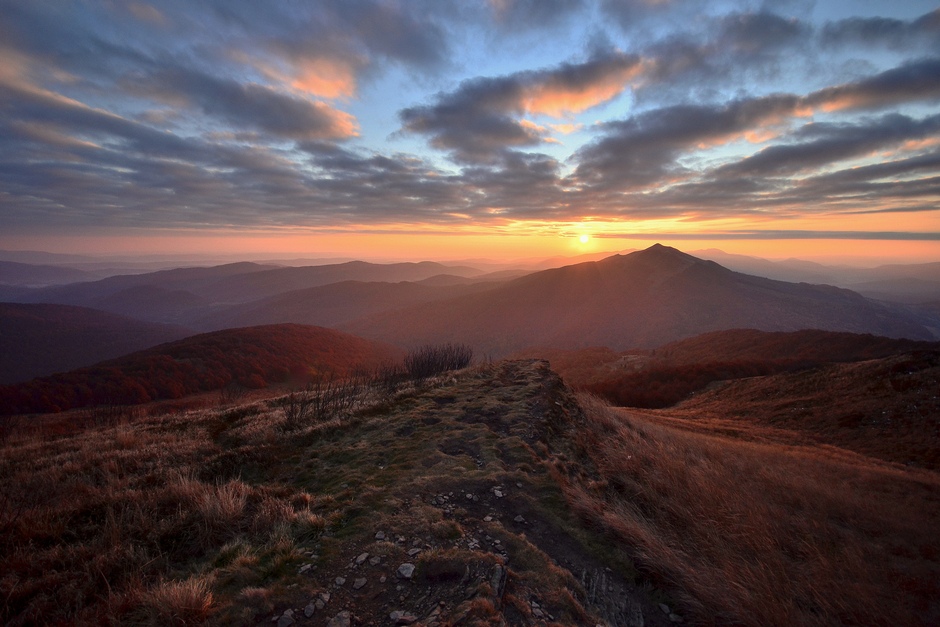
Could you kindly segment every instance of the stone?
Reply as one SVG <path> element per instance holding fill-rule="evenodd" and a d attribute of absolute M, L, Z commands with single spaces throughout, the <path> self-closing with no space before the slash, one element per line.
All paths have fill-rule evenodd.
<path fill-rule="evenodd" d="M 343 577 L 336 577 L 335 580 L 335 586 L 340 587 L 344 585 L 346 581 L 347 580 Z"/>
<path fill-rule="evenodd" d="M 294 613 L 292 609 L 288 609 L 278 618 L 277 623 L 277 627 L 288 627 L 295 624 Z"/>
<path fill-rule="evenodd" d="M 524 517 L 521 515 L 517 515 L 514 519 L 515 522 L 518 523 L 524 523 L 525 521 Z"/>
<path fill-rule="evenodd" d="M 664 614 L 668 614 L 667 615 L 671 613 L 671 609 L 668 605 L 660 603 L 659 608 Z"/>
<path fill-rule="evenodd" d="M 379 531 L 375 534 L 374 538 L 377 540 L 381 541 L 386 539 L 386 535 L 383 531 Z"/>
<path fill-rule="evenodd" d="M 397 610 L 390 613 L 389 618 L 397 625 L 411 625 L 417 621 L 417 617 L 402 610 Z"/>
<path fill-rule="evenodd" d="M 397 572 L 399 577 L 406 579 L 411 579 L 413 575 L 416 568 L 414 564 L 410 563 L 404 563 L 399 566 Z"/>
<path fill-rule="evenodd" d="M 483 518 L 483 520 L 486 522 L 492 522 L 493 518 L 492 516 L 488 515 Z"/>
<path fill-rule="evenodd" d="M 367 582 L 366 578 L 359 578 L 354 581 L 353 586 L 354 590 L 358 590 L 365 586 Z"/>
<path fill-rule="evenodd" d="M 369 561 L 370 565 L 375 566 L 379 565 L 381 562 L 381 557 L 377 556 L 373 556 L 368 559 L 370 560 Z"/>
<path fill-rule="evenodd" d="M 669 620 L 674 623 L 679 623 L 683 622 L 683 618 L 680 616 L 674 613 L 670 613 L 668 616 Z"/>
<path fill-rule="evenodd" d="M 315 612 L 317 608 L 315 601 L 310 601 L 304 609 L 304 615 L 308 618 L 312 617 Z"/>
<path fill-rule="evenodd" d="M 494 495 L 498 498 L 503 498 L 504 495 L 502 491 L 497 489 L 498 490 L 494 490 Z"/>
<path fill-rule="evenodd" d="M 307 572 L 312 566 L 312 564 L 304 564 L 299 568 L 298 573 L 299 574 L 303 574 Z"/>
<path fill-rule="evenodd" d="M 380 578 L 380 583 L 384 583 L 383 584 L 387 581 L 387 577 L 384 575 L 383 574 Z"/>
<path fill-rule="evenodd" d="M 342 611 L 335 616 L 327 623 L 327 627 L 350 627 L 351 623 L 351 612 L 347 611 Z"/>
<path fill-rule="evenodd" d="M 422 549 L 418 548 L 411 548 L 407 553 L 408 555 L 413 557 L 414 556 L 421 552 Z"/>
<path fill-rule="evenodd" d="M 369 555 L 370 554 L 366 552 L 362 552 L 355 560 L 356 565 L 361 565 L 368 559 Z"/>

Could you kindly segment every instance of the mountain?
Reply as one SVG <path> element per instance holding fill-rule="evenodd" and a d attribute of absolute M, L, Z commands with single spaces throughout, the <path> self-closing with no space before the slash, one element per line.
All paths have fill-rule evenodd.
<path fill-rule="evenodd" d="M 143 320 L 178 323 L 207 317 L 211 313 L 233 305 L 251 302 L 283 293 L 347 281 L 377 281 L 386 282 L 417 281 L 443 274 L 449 274 L 467 277 L 482 274 L 476 269 L 460 266 L 451 267 L 431 262 L 387 264 L 376 264 L 356 261 L 322 266 L 280 267 L 244 262 L 208 267 L 181 268 L 141 274 L 112 276 L 101 280 L 22 292 L 17 290 L 9 294 L 20 302 L 41 302 L 80 305 L 133 316 Z"/>
<path fill-rule="evenodd" d="M 184 328 L 145 322 L 93 309 L 65 305 L 0 303 L 0 383 L 12 383 L 77 368 L 190 335 L 190 331 Z"/>
<path fill-rule="evenodd" d="M 302 325 L 284 324 L 225 330 L 189 337 L 74 371 L 0 388 L 0 414 L 50 412 L 105 404 L 133 405 L 161 399 L 175 399 L 194 393 L 218 390 L 232 383 L 248 388 L 259 388 L 293 379 L 301 382 L 320 375 L 345 376 L 357 369 L 371 370 L 402 357 L 402 351 L 394 347 L 356 337 L 334 330 Z"/>
<path fill-rule="evenodd" d="M 271 297 L 222 309 L 215 308 L 201 318 L 189 320 L 192 326 L 205 330 L 278 323 L 296 323 L 331 327 L 383 311 L 393 310 L 456 296 L 476 293 L 492 288 L 491 284 L 484 282 L 473 283 L 471 279 L 461 279 L 461 283 L 451 284 L 443 281 L 440 286 L 431 283 L 401 282 L 397 283 L 346 281 L 278 294 Z"/>
<path fill-rule="evenodd" d="M 913 264 L 890 264 L 869 268 L 827 265 L 796 259 L 774 261 L 743 255 L 729 254 L 713 248 L 692 253 L 701 258 L 715 261 L 732 270 L 778 280 L 833 285 L 853 290 L 869 298 L 904 303 L 918 304 L 940 299 L 940 262 Z"/>
<path fill-rule="evenodd" d="M 93 276 L 86 272 L 72 268 L 59 266 L 30 264 L 8 261 L 0 261 L 0 285 L 38 287 L 71 283 L 90 280 Z"/>
<path fill-rule="evenodd" d="M 564 348 L 606 346 L 612 349 L 647 348 L 714 330 L 748 328 L 770 331 L 787 331 L 812 328 L 928 340 L 935 336 L 916 316 L 867 299 L 851 291 L 823 285 L 795 284 L 742 274 L 658 244 L 643 251 L 531 274 L 483 292 L 369 317 L 341 326 L 352 333 L 406 346 L 459 340 L 471 344 L 479 354 L 499 356 L 533 346 Z"/>

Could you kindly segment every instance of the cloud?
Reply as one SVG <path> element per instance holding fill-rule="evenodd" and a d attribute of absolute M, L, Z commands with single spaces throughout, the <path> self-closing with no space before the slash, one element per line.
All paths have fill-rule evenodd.
<path fill-rule="evenodd" d="M 911 21 L 907 21 L 884 17 L 858 17 L 828 22 L 821 28 L 820 41 L 822 45 L 829 48 L 850 46 L 861 47 L 883 46 L 893 50 L 916 50 L 924 47 L 935 50 L 940 49 L 940 8 Z"/>
<path fill-rule="evenodd" d="M 700 145 L 725 143 L 743 136 L 746 132 L 770 123 L 775 123 L 792 115 L 800 103 L 796 96 L 777 95 L 760 98 L 739 100 L 720 106 L 697 105 L 676 105 L 653 110 L 622 121 L 608 123 L 603 126 L 604 136 L 579 150 L 575 156 L 578 164 L 573 178 L 583 185 L 628 189 L 663 183 L 676 176 L 684 177 L 685 168 L 677 162 L 680 156 Z"/>
<path fill-rule="evenodd" d="M 759 152 L 740 161 L 717 169 L 715 175 L 719 177 L 731 177 L 735 176 L 754 177 L 781 176 L 815 170 L 839 161 L 871 155 L 876 152 L 896 147 L 907 141 L 933 137 L 940 133 L 940 116 L 932 116 L 920 121 L 900 114 L 890 114 L 877 119 L 859 124 L 841 123 L 809 123 L 789 137 L 795 140 L 803 140 L 796 143 L 774 145 L 763 149 Z"/>
<path fill-rule="evenodd" d="M 505 29 L 526 29 L 541 28 L 557 24 L 565 19 L 570 18 L 571 14 L 583 8 L 586 3 L 582 0 L 487 0 L 487 4 L 491 10 L 494 21 Z"/>
<path fill-rule="evenodd" d="M 358 135 L 357 124 L 352 116 L 325 103 L 278 92 L 267 86 L 251 83 L 246 84 L 181 67 L 164 69 L 142 79 L 141 92 L 169 99 L 181 99 L 198 108 L 206 115 L 219 118 L 237 126 L 254 128 L 287 139 L 303 140 L 320 139 L 343 139 Z"/>
<path fill-rule="evenodd" d="M 878 108 L 908 102 L 940 99 L 940 58 L 930 58 L 904 64 L 859 81 L 831 87 L 814 92 L 805 99 L 807 105 L 820 108 L 825 111 L 835 111 L 847 109 Z"/>
<path fill-rule="evenodd" d="M 433 104 L 404 109 L 399 114 L 404 130 L 430 136 L 432 146 L 451 152 L 456 160 L 471 163 L 495 162 L 506 149 L 537 145 L 545 140 L 545 129 L 522 120 L 523 115 L 545 115 L 558 118 L 596 106 L 622 93 L 642 69 L 642 60 L 638 57 L 617 52 L 610 52 L 579 64 L 567 63 L 548 70 L 521 72 L 504 77 L 471 79 L 463 82 L 455 91 L 438 95 Z"/>

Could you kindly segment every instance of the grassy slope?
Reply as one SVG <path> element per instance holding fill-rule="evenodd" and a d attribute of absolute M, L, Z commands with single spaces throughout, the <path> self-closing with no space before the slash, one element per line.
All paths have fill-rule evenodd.
<path fill-rule="evenodd" d="M 305 622 L 301 609 L 327 591 L 332 599 L 307 622 L 320 625 L 347 605 L 360 621 L 385 623 L 391 610 L 404 610 L 423 618 L 438 610 L 442 621 L 503 619 L 514 624 L 532 621 L 537 608 L 564 624 L 595 624 L 602 619 L 624 622 L 624 614 L 642 609 L 649 625 L 666 624 L 665 616 L 635 587 L 630 562 L 618 548 L 592 536 L 566 513 L 563 496 L 551 473 L 556 454 L 570 441 L 562 435 L 579 409 L 561 382 L 538 362 L 483 366 L 421 390 L 403 390 L 349 416 L 285 432 L 284 410 L 271 400 L 231 409 L 166 415 L 52 440 L 11 441 L 0 453 L 0 472 L 5 478 L 0 519 L 0 622 L 13 625 L 40 622 L 106 622 L 164 624 L 208 621 L 222 624 L 264 622 L 292 607 Z M 398 580 L 396 570 L 405 561 L 418 565 L 412 582 Z M 362 552 L 379 561 L 354 564 Z M 503 569 L 508 567 L 508 581 L 500 585 Z M 613 599 L 596 591 L 617 590 Z M 366 585 L 352 588 L 361 576 Z"/>
<path fill-rule="evenodd" d="M 272 400 L 223 410 L 174 414 L 57 439 L 10 441 L 0 452 L 0 501 L 0 618 L 4 623 L 109 622 L 159 624 L 267 622 L 292 608 L 300 624 L 322 624 L 346 607 L 357 623 L 387 623 L 390 611 L 405 610 L 428 624 L 480 623 L 545 624 L 549 613 L 558 624 L 628 624 L 639 608 L 647 625 L 669 624 L 654 603 L 673 598 L 686 619 L 699 624 L 788 625 L 929 625 L 940 620 L 940 552 L 934 532 L 940 521 L 940 478 L 934 472 L 891 465 L 827 448 L 730 439 L 704 425 L 685 430 L 663 414 L 611 409 L 587 397 L 577 400 L 541 362 L 505 362 L 469 370 L 424 387 L 380 396 L 352 415 L 284 432 L 284 410 Z M 327 591 L 330 600 L 308 620 L 301 609 Z M 412 581 L 397 579 L 396 570 L 405 561 L 418 566 Z M 666 592 L 643 593 L 650 581 Z"/>

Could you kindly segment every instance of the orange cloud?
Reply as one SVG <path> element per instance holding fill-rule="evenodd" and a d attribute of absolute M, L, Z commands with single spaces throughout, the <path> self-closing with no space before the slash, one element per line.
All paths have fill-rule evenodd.
<path fill-rule="evenodd" d="M 359 136 L 359 127 L 356 118 L 351 114 L 335 108 L 324 102 L 320 101 L 310 103 L 322 117 L 328 121 L 327 127 L 317 134 L 319 139 L 342 139 Z"/>
<path fill-rule="evenodd" d="M 348 63 L 342 60 L 323 58 L 303 59 L 295 64 L 294 70 L 295 78 L 290 84 L 294 89 L 321 97 L 330 98 L 348 98 L 354 96 L 356 92 L 356 80 L 354 68 Z"/>
<path fill-rule="evenodd" d="M 346 60 L 323 57 L 293 59 L 274 63 L 250 56 L 241 51 L 233 50 L 229 55 L 238 62 L 252 66 L 273 82 L 301 93 L 329 99 L 354 97 L 357 85 L 354 65 Z"/>
<path fill-rule="evenodd" d="M 613 69 L 594 81 L 583 84 L 572 84 L 552 76 L 545 80 L 526 87 L 522 97 L 522 105 L 526 111 L 532 114 L 542 114 L 557 118 L 573 113 L 578 113 L 612 99 L 624 91 L 629 83 L 642 73 L 642 63 Z"/>

